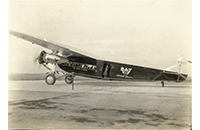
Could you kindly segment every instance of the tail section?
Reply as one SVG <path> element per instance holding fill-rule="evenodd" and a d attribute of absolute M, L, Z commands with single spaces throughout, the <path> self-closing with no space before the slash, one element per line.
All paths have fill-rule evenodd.
<path fill-rule="evenodd" d="M 176 64 L 169 67 L 164 70 L 169 71 L 171 71 L 176 72 L 180 74 L 187 74 L 187 69 L 186 64 L 187 66 L 187 61 L 183 56 L 183 55 L 177 59 Z"/>
<path fill-rule="evenodd" d="M 187 66 L 188 68 L 187 63 L 193 63 L 191 61 L 187 60 L 183 57 L 183 55 L 177 59 L 176 64 L 165 69 L 165 71 L 168 71 L 177 73 L 178 79 L 177 77 L 177 82 L 180 82 L 186 80 L 187 76 L 188 78 L 187 68 Z"/>

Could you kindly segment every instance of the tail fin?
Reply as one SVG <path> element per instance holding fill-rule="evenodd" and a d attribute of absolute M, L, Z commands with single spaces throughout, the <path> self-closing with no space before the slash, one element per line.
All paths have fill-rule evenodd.
<path fill-rule="evenodd" d="M 183 55 L 177 59 L 176 64 L 169 67 L 164 70 L 169 71 L 171 71 L 176 72 L 180 74 L 187 74 L 187 69 L 186 65 L 187 61 L 183 56 Z"/>

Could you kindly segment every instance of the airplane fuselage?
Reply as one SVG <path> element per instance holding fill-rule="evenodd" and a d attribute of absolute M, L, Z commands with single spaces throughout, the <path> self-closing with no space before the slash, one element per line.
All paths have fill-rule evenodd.
<path fill-rule="evenodd" d="M 187 78 L 187 74 L 181 74 L 181 76 L 177 73 L 169 71 L 166 71 L 158 69 L 145 67 L 120 63 L 113 62 L 109 61 L 97 60 L 92 58 L 84 57 L 69 57 L 69 62 L 58 64 L 59 67 L 63 70 L 69 72 L 74 72 L 76 76 L 77 75 L 94 78 L 101 79 L 118 80 L 122 80 L 141 81 L 162 81 L 160 80 L 171 81 L 180 82 L 185 80 Z"/>

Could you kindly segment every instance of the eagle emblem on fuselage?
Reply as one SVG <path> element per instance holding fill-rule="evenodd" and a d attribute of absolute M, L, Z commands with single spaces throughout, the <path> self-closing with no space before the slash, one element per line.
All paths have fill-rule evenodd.
<path fill-rule="evenodd" d="M 132 69 L 133 68 L 129 68 L 121 67 L 121 69 L 120 69 L 122 73 L 125 77 L 130 74 L 130 73 Z"/>

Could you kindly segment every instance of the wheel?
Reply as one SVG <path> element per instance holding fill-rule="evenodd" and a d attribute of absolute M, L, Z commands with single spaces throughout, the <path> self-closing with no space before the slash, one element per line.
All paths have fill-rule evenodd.
<path fill-rule="evenodd" d="M 68 84 L 72 84 L 74 79 L 73 80 L 73 76 L 71 75 L 67 75 L 65 78 L 65 82 Z"/>
<path fill-rule="evenodd" d="M 56 77 L 54 75 L 50 74 L 46 76 L 45 81 L 48 85 L 52 85 L 55 84 L 56 80 Z"/>

